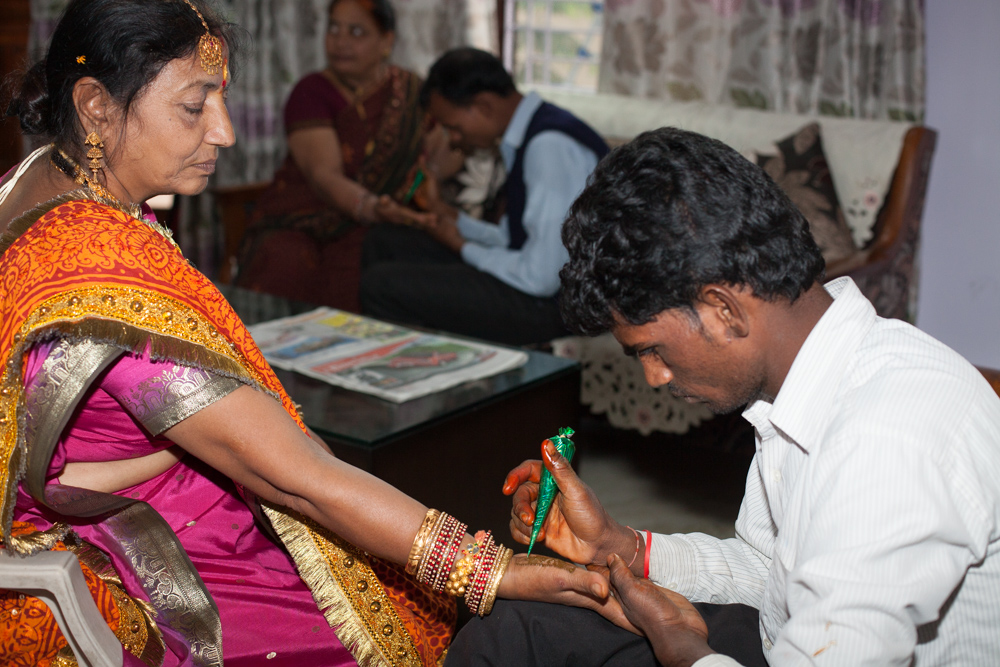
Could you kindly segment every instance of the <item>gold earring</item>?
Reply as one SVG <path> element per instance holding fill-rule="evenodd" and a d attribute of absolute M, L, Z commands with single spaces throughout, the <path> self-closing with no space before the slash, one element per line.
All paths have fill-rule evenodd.
<path fill-rule="evenodd" d="M 102 150 L 104 146 L 102 141 L 96 131 L 91 131 L 86 138 L 85 145 L 92 146 L 87 152 L 87 156 L 90 160 L 89 167 L 93 174 L 93 178 L 96 180 L 98 171 L 102 169 L 102 166 L 98 160 L 104 158 L 104 154 Z"/>

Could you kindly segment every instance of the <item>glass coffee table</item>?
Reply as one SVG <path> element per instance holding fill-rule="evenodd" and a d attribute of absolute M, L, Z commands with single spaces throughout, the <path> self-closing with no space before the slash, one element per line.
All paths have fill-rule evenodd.
<path fill-rule="evenodd" d="M 509 541 L 510 499 L 500 493 L 506 472 L 527 458 L 540 458 L 540 442 L 565 426 L 576 428 L 579 416 L 580 368 L 576 362 L 531 350 L 526 365 L 488 378 L 473 381 L 400 404 L 334 386 L 302 374 L 276 369 L 277 375 L 292 398 L 301 405 L 306 423 L 324 440 L 336 456 L 375 475 L 427 505 L 453 514 L 469 524 L 471 530 L 492 529 L 502 541 Z M 314 306 L 227 285 L 218 286 L 247 325 L 305 312 Z"/>

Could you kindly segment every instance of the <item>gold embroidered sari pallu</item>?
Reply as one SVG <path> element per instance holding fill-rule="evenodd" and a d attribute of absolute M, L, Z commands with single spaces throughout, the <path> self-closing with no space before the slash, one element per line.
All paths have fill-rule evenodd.
<path fill-rule="evenodd" d="M 186 599 L 179 609 L 172 609 L 147 589 L 159 621 L 184 634 L 199 664 L 222 664 L 221 630 L 215 605 L 169 526 L 148 505 L 123 497 L 44 484 L 44 474 L 60 432 L 88 383 L 124 351 L 142 352 L 148 345 L 152 355 L 233 378 L 272 394 L 304 430 L 301 418 L 239 318 L 207 278 L 193 269 L 167 240 L 143 223 L 76 191 L 13 222 L 0 243 L 0 313 L 1 374 L 0 385 L 0 534 L 6 547 L 24 554 L 33 551 L 30 543 L 11 534 L 16 487 L 23 478 L 31 496 L 69 516 L 101 516 L 122 544 L 143 545 L 154 552 L 126 558 L 158 563 L 178 581 Z M 300 574 L 341 641 L 361 664 L 427 664 L 436 662 L 447 644 L 454 605 L 428 596 L 416 584 L 395 575 L 403 570 L 373 559 L 323 529 L 277 506 L 263 508 L 293 557 Z M 39 433 L 27 433 L 23 365 L 32 343 L 54 336 L 78 341 L 79 363 L 49 419 L 37 420 Z M 383 585 L 372 566 L 388 584 Z"/>

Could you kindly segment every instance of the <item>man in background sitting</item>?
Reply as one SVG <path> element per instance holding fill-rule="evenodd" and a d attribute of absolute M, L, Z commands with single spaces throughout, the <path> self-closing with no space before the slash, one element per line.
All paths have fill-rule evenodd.
<path fill-rule="evenodd" d="M 559 236 L 566 213 L 600 158 L 607 154 L 607 146 L 596 132 L 569 112 L 543 101 L 536 93 L 520 94 L 500 61 L 491 54 L 468 47 L 448 51 L 432 67 L 421 91 L 421 101 L 432 117 L 448 131 L 451 146 L 464 152 L 498 147 L 508 176 L 500 194 L 504 212 L 497 224 L 475 219 L 440 200 L 434 176 L 427 174 L 426 207 L 436 215 L 436 223 L 419 229 L 382 226 L 372 229 L 365 241 L 361 293 L 362 312 L 375 317 L 517 345 L 547 341 L 566 333 L 555 298 L 559 285 L 559 270 L 569 258 Z"/>

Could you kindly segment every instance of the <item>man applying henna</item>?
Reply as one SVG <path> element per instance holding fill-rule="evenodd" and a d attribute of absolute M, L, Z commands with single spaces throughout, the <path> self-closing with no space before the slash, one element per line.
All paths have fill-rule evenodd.
<path fill-rule="evenodd" d="M 603 160 L 570 212 L 562 234 L 571 259 L 561 272 L 563 316 L 572 329 L 592 335 L 609 330 L 642 363 L 647 381 L 691 402 L 701 401 L 720 414 L 740 408 L 755 428 L 757 445 L 733 539 L 720 539 L 701 534 L 638 535 L 609 516 L 592 492 L 550 446 L 543 455 L 560 488 L 540 540 L 568 560 L 608 570 L 614 596 L 628 621 L 619 627 L 591 612 L 530 603 L 498 604 L 492 617 L 466 625 L 449 651 L 448 665 L 786 665 L 996 664 L 1000 656 L 1000 434 L 1000 400 L 976 369 L 954 352 L 903 321 L 880 319 L 849 277 L 822 284 L 824 264 L 801 213 L 760 169 L 718 141 L 667 127 L 641 136 Z M 512 530 L 516 540 L 527 542 L 542 462 L 528 461 L 509 473 L 503 491 L 513 495 Z"/>

